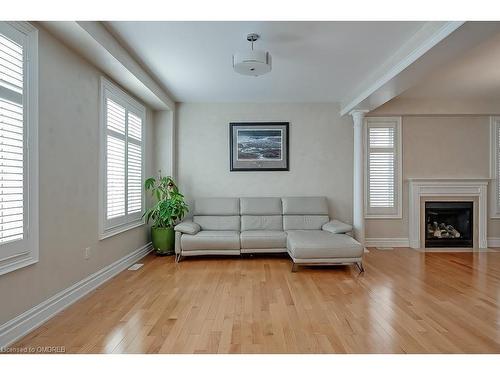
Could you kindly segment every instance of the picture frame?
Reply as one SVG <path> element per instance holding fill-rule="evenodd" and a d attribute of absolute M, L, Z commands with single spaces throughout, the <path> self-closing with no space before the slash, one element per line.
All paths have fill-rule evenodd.
<path fill-rule="evenodd" d="M 230 155 L 230 171 L 289 171 L 289 122 L 239 122 L 237 123 L 230 123 L 229 141 Z"/>

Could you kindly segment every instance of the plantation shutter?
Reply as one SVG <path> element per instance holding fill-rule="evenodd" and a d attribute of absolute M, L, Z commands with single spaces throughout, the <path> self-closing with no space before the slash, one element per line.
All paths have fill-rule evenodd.
<path fill-rule="evenodd" d="M 394 169 L 395 161 L 394 138 L 394 128 L 390 127 L 371 127 L 368 132 L 369 136 L 369 176 L 368 180 L 369 192 L 369 203 L 370 207 L 394 207 L 394 199 L 395 173 Z"/>
<path fill-rule="evenodd" d="M 142 119 L 130 111 L 128 114 L 128 146 L 127 169 L 127 197 L 128 213 L 136 213 L 142 211 L 142 182 L 143 178 L 142 173 L 142 150 L 141 146 L 142 138 Z"/>
<path fill-rule="evenodd" d="M 0 21 L 0 275 L 10 272 L 37 262 L 39 258 L 38 245 L 38 102 L 38 33 L 36 28 L 28 22 L 12 21 Z"/>
<path fill-rule="evenodd" d="M 25 235 L 24 203 L 25 189 L 24 179 L 25 165 L 25 141 L 23 100 L 24 82 L 24 60 L 23 47 L 0 32 L 0 245 L 22 240 Z"/>
<path fill-rule="evenodd" d="M 105 127 L 105 201 L 106 209 L 103 232 L 136 223 L 141 221 L 143 206 L 143 126 L 145 110 L 137 105 L 134 101 L 113 85 L 106 81 L 104 85 Z"/>
<path fill-rule="evenodd" d="M 381 119 L 368 119 L 367 124 L 366 139 L 367 149 L 366 166 L 367 170 L 366 177 L 366 212 L 368 216 L 373 215 L 388 216 L 397 215 L 399 210 L 400 181 L 399 162 L 399 131 L 400 127 L 397 119 L 392 119 L 385 118 Z"/>
<path fill-rule="evenodd" d="M 107 101 L 107 194 L 107 220 L 124 216 L 126 212 L 125 207 L 125 134 L 126 127 L 125 116 L 125 108 L 119 105 L 108 98 Z"/>

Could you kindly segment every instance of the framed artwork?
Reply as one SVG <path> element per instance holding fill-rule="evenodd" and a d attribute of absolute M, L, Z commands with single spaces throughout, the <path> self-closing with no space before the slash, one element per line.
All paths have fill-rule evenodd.
<path fill-rule="evenodd" d="M 260 122 L 258 123 L 230 123 L 230 171 L 289 171 L 289 122 Z"/>

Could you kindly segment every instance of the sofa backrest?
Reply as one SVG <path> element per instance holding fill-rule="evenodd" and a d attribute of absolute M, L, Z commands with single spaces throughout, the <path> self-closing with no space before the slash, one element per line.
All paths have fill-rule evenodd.
<path fill-rule="evenodd" d="M 328 204 L 325 197 L 282 197 L 283 213 L 283 220 L 284 230 L 319 230 L 323 225 L 329 221 L 328 210 Z"/>
<path fill-rule="evenodd" d="M 240 201 L 241 225 L 241 231 L 254 230 L 283 230 L 282 203 L 281 198 L 275 198 L 268 197 L 264 198 L 241 198 Z"/>
<path fill-rule="evenodd" d="M 200 225 L 203 230 L 229 230 L 233 231 L 264 230 L 318 230 L 329 221 L 327 201 L 325 197 L 286 197 L 280 198 L 264 197 L 260 198 L 202 198 L 194 200 L 193 221 Z"/>
<path fill-rule="evenodd" d="M 240 205 L 239 198 L 202 198 L 195 200 L 193 221 L 200 225 L 203 230 L 225 230 L 240 231 Z"/>

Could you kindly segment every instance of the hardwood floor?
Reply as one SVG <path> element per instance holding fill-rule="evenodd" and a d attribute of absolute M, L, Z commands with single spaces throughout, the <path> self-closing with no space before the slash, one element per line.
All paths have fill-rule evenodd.
<path fill-rule="evenodd" d="M 302 268 L 296 273 L 290 273 L 290 260 L 284 257 L 224 258 L 206 258 L 188 259 L 176 265 L 172 259 L 150 255 L 143 260 L 145 266 L 137 271 L 125 271 L 64 311 L 18 342 L 13 347 L 65 346 L 66 352 L 85 353 L 401 353 L 500 353 L 500 253 L 421 253 L 408 249 L 382 250 L 371 249 L 365 256 L 365 274 L 358 274 L 356 267 Z"/>

